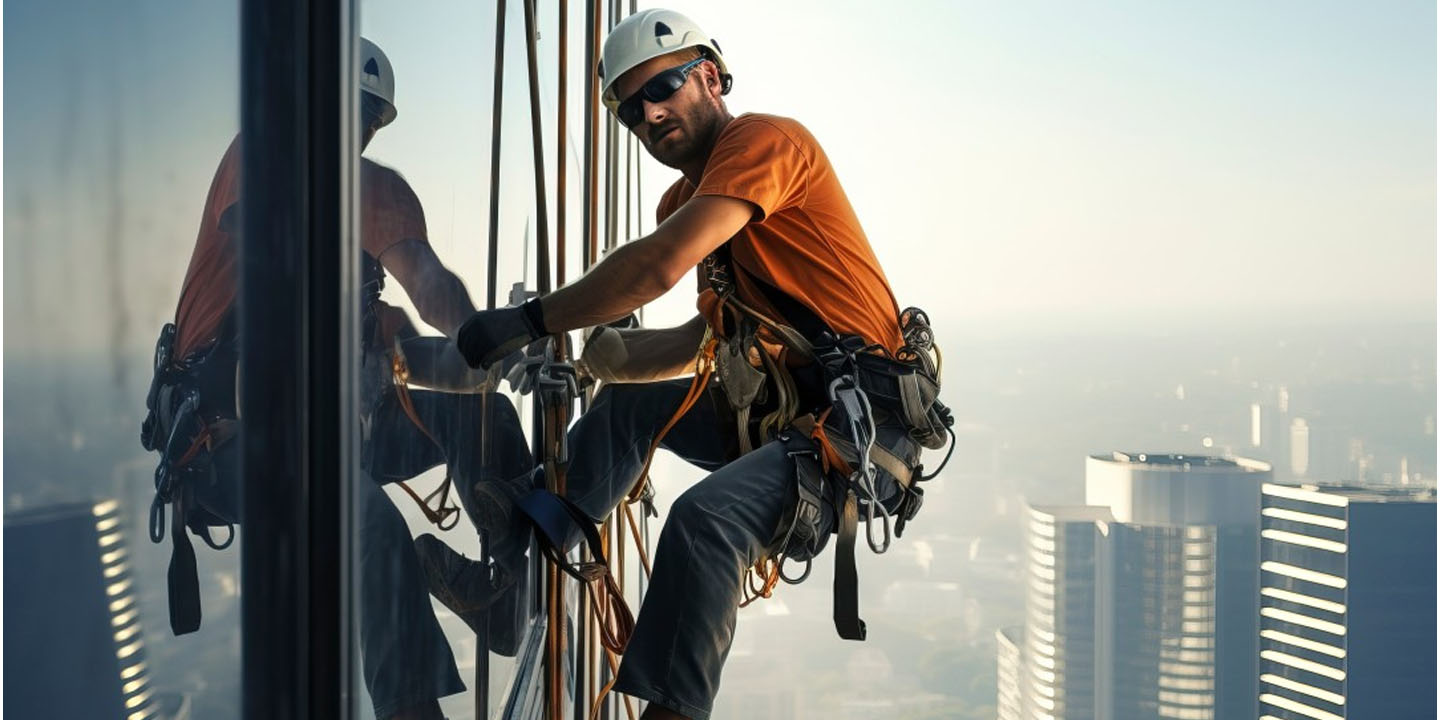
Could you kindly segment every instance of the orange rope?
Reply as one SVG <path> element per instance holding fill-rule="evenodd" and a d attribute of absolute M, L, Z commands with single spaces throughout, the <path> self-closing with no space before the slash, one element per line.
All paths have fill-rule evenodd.
<path fill-rule="evenodd" d="M 780 578 L 780 562 L 776 559 L 769 557 L 763 557 L 752 566 L 748 568 L 742 587 L 744 597 L 738 607 L 744 608 L 758 600 L 770 598 Z"/>
<path fill-rule="evenodd" d="M 653 440 L 647 453 L 645 462 L 635 484 L 628 495 L 627 503 L 639 502 L 643 492 L 655 454 L 666 435 L 706 392 L 713 370 L 713 361 L 718 341 L 707 329 L 706 338 L 699 352 L 697 364 L 697 371 L 685 398 L 677 410 Z"/>
<path fill-rule="evenodd" d="M 634 538 L 637 550 L 647 579 L 652 576 L 652 569 L 648 554 L 643 542 L 641 533 L 634 516 L 628 504 L 622 504 L 621 507 L 625 515 Z"/>
<path fill-rule="evenodd" d="M 174 466 L 177 468 L 183 467 L 193 460 L 199 452 L 202 447 L 209 447 L 209 442 L 212 436 L 211 427 L 201 419 L 202 428 L 185 452 Z"/>
<path fill-rule="evenodd" d="M 825 431 L 825 421 L 833 408 L 827 408 L 816 417 L 815 424 L 811 431 L 811 437 L 821 448 L 820 458 L 824 472 L 828 475 L 832 470 L 849 469 L 850 465 L 833 446 L 828 435 Z"/>
<path fill-rule="evenodd" d="M 453 483 L 449 473 L 437 489 L 422 499 L 404 480 L 397 483 L 420 507 L 427 520 L 442 530 L 449 530 L 458 524 L 460 508 L 446 505 Z M 414 425 L 438 447 L 443 450 L 443 446 L 423 423 L 414 407 L 413 400 L 408 389 L 410 371 L 397 338 L 392 356 L 393 383 L 398 401 L 402 409 Z M 430 506 L 429 500 L 439 495 L 439 500 L 435 509 Z"/>
<path fill-rule="evenodd" d="M 604 700 L 612 690 L 618 678 L 618 664 L 616 658 L 616 654 L 607 650 L 605 654 L 608 665 L 611 671 L 612 677 L 601 689 L 595 698 L 591 706 L 590 720 L 597 720 Z M 634 708 L 629 697 L 625 695 L 624 702 L 628 717 L 632 720 L 636 718 Z"/>

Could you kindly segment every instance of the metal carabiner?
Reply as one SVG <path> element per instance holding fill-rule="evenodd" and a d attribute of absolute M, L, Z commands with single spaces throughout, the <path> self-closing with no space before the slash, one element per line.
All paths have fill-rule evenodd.
<path fill-rule="evenodd" d="M 800 562 L 791 560 L 787 555 L 780 555 L 778 574 L 780 579 L 790 585 L 798 585 L 809 577 L 812 569 L 813 562 L 813 558 L 807 558 L 804 562 L 804 571 L 797 577 L 790 577 L 785 572 L 785 562 Z"/>
<path fill-rule="evenodd" d="M 866 530 L 866 540 L 872 551 L 876 554 L 884 554 L 888 549 L 892 541 L 891 520 L 890 515 L 878 501 L 872 499 L 867 505 Z M 877 506 L 879 506 L 879 516 L 881 520 L 882 529 L 881 542 L 876 542 L 873 529 Z"/>
<path fill-rule="evenodd" d="M 877 433 L 871 406 L 866 395 L 859 387 L 852 375 L 843 375 L 833 380 L 829 387 L 829 394 L 832 402 L 840 404 L 845 412 L 857 454 L 857 467 L 850 477 L 850 484 L 858 488 L 865 495 L 866 515 L 866 542 L 877 555 L 887 551 L 891 541 L 891 517 L 880 501 L 875 486 L 875 467 L 871 460 L 871 452 L 875 442 Z M 877 543 L 873 527 L 877 509 L 882 522 L 881 540 Z"/>

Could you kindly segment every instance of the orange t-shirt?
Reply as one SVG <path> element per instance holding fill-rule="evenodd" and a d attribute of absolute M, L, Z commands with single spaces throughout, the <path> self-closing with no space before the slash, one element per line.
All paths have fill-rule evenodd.
<path fill-rule="evenodd" d="M 693 196 L 723 196 L 745 200 L 759 209 L 754 219 L 729 241 L 738 298 L 775 319 L 782 316 L 754 283 L 756 276 L 795 299 L 841 335 L 858 335 L 895 353 L 902 344 L 898 320 L 899 308 L 886 278 L 826 154 L 810 133 L 798 121 L 773 115 L 746 114 L 732 120 L 720 134 L 697 188 L 683 177 L 667 190 L 656 213 L 660 223 Z M 714 293 L 703 291 L 699 303 L 707 318 Z"/>
<path fill-rule="evenodd" d="M 238 277 L 238 234 L 231 225 L 238 222 L 237 212 L 221 227 L 222 214 L 240 201 L 241 142 L 237 135 L 222 158 L 208 193 L 196 242 L 177 305 L 175 320 L 177 328 L 174 357 L 183 358 L 213 342 L 237 295 Z M 402 240 L 427 241 L 423 210 L 417 197 L 403 177 L 394 170 L 361 158 L 361 248 L 377 259 L 388 249 Z"/>

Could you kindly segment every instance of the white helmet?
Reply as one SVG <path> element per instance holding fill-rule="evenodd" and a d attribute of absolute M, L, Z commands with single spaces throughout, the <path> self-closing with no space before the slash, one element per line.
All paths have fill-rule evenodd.
<path fill-rule="evenodd" d="M 380 120 L 380 127 L 387 125 L 396 118 L 397 112 L 394 102 L 395 81 L 391 64 L 384 52 L 374 43 L 364 37 L 360 39 L 360 70 L 359 77 L 360 89 L 384 101 L 385 107 Z"/>
<path fill-rule="evenodd" d="M 718 44 L 710 38 L 692 21 L 678 12 L 662 9 L 646 9 L 631 15 L 615 26 L 604 42 L 602 60 L 597 70 L 602 84 L 602 102 L 613 114 L 621 101 L 615 94 L 614 83 L 625 72 L 653 58 L 690 47 L 702 47 L 718 67 L 722 81 L 722 94 L 728 93 L 732 82 Z"/>

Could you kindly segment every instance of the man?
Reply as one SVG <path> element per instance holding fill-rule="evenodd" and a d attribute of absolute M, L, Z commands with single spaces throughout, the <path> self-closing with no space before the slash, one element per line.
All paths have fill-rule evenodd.
<path fill-rule="evenodd" d="M 656 159 L 682 173 L 661 200 L 655 232 L 620 247 L 572 284 L 521 306 L 477 313 L 462 329 L 457 342 L 470 363 L 484 366 L 542 335 L 610 323 L 664 294 L 693 269 L 700 275 L 700 315 L 676 329 L 599 330 L 582 358 L 588 371 L 604 380 L 645 384 L 608 384 L 571 431 L 566 498 L 595 521 L 606 516 L 637 482 L 648 449 L 686 395 L 690 380 L 664 380 L 692 371 L 707 330 L 724 340 L 717 360 L 724 393 L 710 386 L 659 444 L 712 474 L 676 499 L 656 547 L 651 581 L 614 688 L 649 702 L 645 718 L 708 718 L 732 637 L 745 569 L 780 552 L 802 561 L 815 553 L 837 521 L 837 506 L 847 502 L 827 489 L 807 548 L 787 543 L 796 518 L 800 474 L 819 474 L 821 449 L 802 428 L 837 422 L 816 365 L 779 330 L 755 329 L 765 318 L 782 321 L 814 340 L 822 331 L 859 339 L 882 355 L 893 355 L 904 345 L 896 299 L 828 161 L 815 139 L 796 120 L 755 113 L 732 118 L 723 99 L 732 82 L 718 45 L 685 16 L 667 10 L 645 10 L 622 21 L 606 39 L 601 70 L 604 103 Z M 510 481 L 477 485 L 477 523 L 491 532 L 491 553 L 500 566 L 518 569 L 527 530 L 513 502 L 535 482 L 529 474 Z M 875 450 L 900 460 L 907 482 L 920 450 L 904 428 L 882 424 Z M 880 472 L 874 499 L 893 509 L 901 494 L 891 472 Z M 765 401 L 739 377 L 765 367 L 770 390 Z M 445 554 L 453 564 L 453 551 L 431 545 L 424 552 Z"/>
<path fill-rule="evenodd" d="M 378 719 L 440 719 L 438 698 L 465 690 L 449 647 L 432 611 L 423 573 L 403 517 L 379 485 L 408 479 L 443 463 L 453 478 L 521 472 L 531 460 L 513 408 L 505 397 L 488 393 L 484 375 L 466 367 L 450 340 L 475 309 L 461 280 L 442 264 L 427 241 L 423 210 L 413 190 L 397 172 L 367 159 L 361 159 L 360 237 L 364 261 L 362 295 L 362 468 L 376 481 L 359 483 L 357 530 L 360 574 L 360 644 L 365 676 Z M 198 237 L 177 306 L 173 337 L 164 363 L 157 359 L 157 378 L 150 402 L 154 417 L 147 421 L 146 447 L 165 446 L 148 435 L 189 437 L 191 431 L 172 415 L 178 398 L 194 390 L 200 399 L 197 414 L 202 428 L 235 427 L 243 413 L 235 401 L 238 350 L 234 319 L 239 248 L 241 138 L 237 137 L 224 155 L 209 192 Z M 161 467 L 171 467 L 184 486 L 157 499 L 157 503 L 176 501 L 174 539 L 193 563 L 183 526 L 188 524 L 208 541 L 207 527 L 238 522 L 241 489 L 234 461 L 238 444 L 205 429 L 206 446 L 174 447 L 183 457 L 167 452 Z M 395 119 L 394 81 L 389 60 L 374 43 L 361 39 L 361 152 L 380 129 Z M 421 338 L 403 311 L 379 300 L 386 270 L 401 284 L 425 322 L 444 333 L 446 338 Z M 393 353 L 408 359 L 411 382 L 450 392 L 407 391 L 394 383 Z M 197 594 L 192 617 L 175 625 L 176 633 L 191 631 L 200 622 Z M 483 429 L 503 435 L 485 452 L 478 440 Z M 437 523 L 449 518 L 441 497 L 441 511 L 426 510 Z M 172 594 L 172 617 L 178 600 Z"/>

